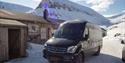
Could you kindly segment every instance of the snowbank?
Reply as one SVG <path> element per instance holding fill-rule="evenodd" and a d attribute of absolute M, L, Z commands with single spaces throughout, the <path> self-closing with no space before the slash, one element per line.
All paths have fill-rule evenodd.
<path fill-rule="evenodd" d="M 125 35 L 125 22 L 121 22 L 121 23 L 113 25 L 109 27 L 108 26 L 107 35 L 109 36 L 113 36 L 118 33 L 122 34 L 120 35 Z"/>

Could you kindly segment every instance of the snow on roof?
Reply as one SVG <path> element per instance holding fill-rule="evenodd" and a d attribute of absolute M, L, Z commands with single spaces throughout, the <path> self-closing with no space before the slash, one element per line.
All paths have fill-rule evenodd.
<path fill-rule="evenodd" d="M 0 19 L 0 25 L 4 25 L 2 26 L 6 25 L 17 26 L 26 26 L 26 25 L 18 21 L 14 20 L 2 19 Z"/>
<path fill-rule="evenodd" d="M 48 22 L 42 17 L 38 16 L 28 13 L 24 13 L 12 11 L 8 10 L 0 9 L 0 18 L 11 19 L 15 20 L 19 20 L 31 22 L 35 22 L 46 23 L 50 23 Z"/>

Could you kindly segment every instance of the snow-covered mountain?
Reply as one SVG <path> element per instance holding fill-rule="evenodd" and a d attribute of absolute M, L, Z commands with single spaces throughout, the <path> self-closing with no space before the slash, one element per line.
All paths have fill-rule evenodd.
<path fill-rule="evenodd" d="M 124 21 L 125 23 L 125 12 L 122 12 L 122 13 L 109 17 L 108 17 L 109 19 L 109 21 L 110 19 L 113 24 L 123 22 Z"/>
<path fill-rule="evenodd" d="M 20 12 L 27 12 L 31 10 L 33 9 L 25 6 L 15 4 L 4 2 L 0 1 L 0 9 L 10 10 Z"/>
<path fill-rule="evenodd" d="M 70 1 L 68 0 L 42 0 L 42 1 L 39 5 L 32 13 L 39 16 L 43 16 L 43 13 L 45 9 L 47 9 L 49 18 L 57 19 L 62 20 L 72 20 L 76 19 L 85 20 L 98 24 L 102 26 L 109 26 L 111 24 L 109 20 L 95 11 L 89 8 L 78 4 Z"/>

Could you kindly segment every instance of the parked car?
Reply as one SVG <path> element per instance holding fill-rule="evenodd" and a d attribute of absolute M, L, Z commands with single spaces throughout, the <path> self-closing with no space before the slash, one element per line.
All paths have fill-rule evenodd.
<path fill-rule="evenodd" d="M 44 46 L 45 46 L 43 53 L 44 53 L 43 57 L 47 59 L 50 63 L 59 62 L 59 63 L 67 61 L 66 62 L 76 63 L 80 63 L 84 62 L 84 58 L 89 54 L 94 55 L 99 55 L 100 53 L 100 51 L 102 47 L 102 29 L 98 26 L 92 23 L 85 21 L 67 21 L 63 23 L 59 26 L 59 27 L 54 34 L 52 38 L 51 38 L 46 42 Z"/>
<path fill-rule="evenodd" d="M 122 42 L 120 43 L 125 44 L 125 34 L 120 34 L 119 36 L 115 36 Z"/>
<path fill-rule="evenodd" d="M 117 33 L 113 36 L 119 39 L 122 44 L 125 44 L 125 34 Z"/>
<path fill-rule="evenodd" d="M 125 47 L 124 45 L 122 52 L 122 59 L 125 63 Z"/>
<path fill-rule="evenodd" d="M 122 44 L 125 44 L 125 34 L 122 35 L 118 37 L 121 41 Z M 122 59 L 125 63 L 125 47 L 124 45 L 122 52 Z"/>

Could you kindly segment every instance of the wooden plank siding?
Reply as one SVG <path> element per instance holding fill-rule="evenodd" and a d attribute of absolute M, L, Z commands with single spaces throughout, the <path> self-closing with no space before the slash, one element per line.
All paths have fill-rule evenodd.
<path fill-rule="evenodd" d="M 0 26 L 0 61 L 7 60 L 8 60 L 8 28 L 1 28 Z"/>
<path fill-rule="evenodd" d="M 28 31 L 27 33 L 27 28 L 21 28 L 21 45 L 20 43 L 21 47 L 21 53 L 20 53 L 22 57 L 26 56 L 26 50 L 27 42 L 26 44 L 27 40 L 27 35 Z"/>
<path fill-rule="evenodd" d="M 11 26 L 0 26 L 0 62 L 5 61 L 10 59 L 9 50 L 9 35 L 8 37 L 9 34 L 8 33 L 9 29 L 19 29 L 21 33 L 20 32 L 19 43 L 14 43 L 11 45 L 20 46 L 19 48 L 20 52 L 19 53 L 19 57 L 23 57 L 26 56 L 26 48 L 27 44 L 26 43 L 27 39 L 27 35 L 28 31 L 27 33 L 27 27 L 17 27 L 13 26 L 15 27 Z M 15 32 L 15 34 L 16 34 L 16 33 Z M 16 52 L 16 51 L 15 50 L 15 52 Z M 14 56 L 15 56 L 15 55 L 14 54 Z"/>

